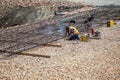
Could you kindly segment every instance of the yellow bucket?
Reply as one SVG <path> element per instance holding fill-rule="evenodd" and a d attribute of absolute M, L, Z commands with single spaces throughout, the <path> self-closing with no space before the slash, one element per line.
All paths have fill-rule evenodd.
<path fill-rule="evenodd" d="M 115 24 L 114 20 L 111 20 L 107 22 L 107 27 L 113 27 Z"/>
<path fill-rule="evenodd" d="M 81 36 L 81 41 L 86 42 L 88 41 L 88 35 L 86 34 Z"/>
<path fill-rule="evenodd" d="M 110 20 L 110 27 L 113 27 L 115 25 L 114 20 Z"/>

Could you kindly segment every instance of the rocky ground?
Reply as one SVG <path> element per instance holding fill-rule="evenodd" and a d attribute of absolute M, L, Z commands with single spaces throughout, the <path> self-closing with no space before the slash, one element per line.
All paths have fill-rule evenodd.
<path fill-rule="evenodd" d="M 0 60 L 0 80 L 120 80 L 120 33 L 120 23 L 114 27 L 110 28 L 106 27 L 102 27 L 98 30 L 101 31 L 102 37 L 102 39 L 98 40 L 96 40 L 92 39 L 87 42 L 75 41 L 67 41 L 63 39 L 53 43 L 51 44 L 55 44 L 62 45 L 62 47 L 44 47 L 39 47 L 22 53 L 26 55 L 19 55 L 8 60 Z M 49 56 L 47 57 L 44 56 Z"/>

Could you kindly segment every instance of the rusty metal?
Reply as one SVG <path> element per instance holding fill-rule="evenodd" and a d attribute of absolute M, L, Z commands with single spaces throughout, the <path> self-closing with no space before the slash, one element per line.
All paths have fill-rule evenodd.
<path fill-rule="evenodd" d="M 65 34 L 65 26 L 62 25 L 60 21 L 63 17 L 58 18 L 51 21 L 48 20 L 48 21 L 41 22 L 30 24 L 16 26 L 12 28 L 4 29 L 0 29 L 0 53 L 3 53 L 3 56 L 5 52 L 7 54 L 7 56 L 12 54 L 16 54 L 29 49 L 45 44 L 51 42 L 58 40 L 65 37 L 64 32 Z M 71 20 L 72 19 L 76 20 L 76 27 L 80 30 L 78 31 L 82 31 L 84 27 L 84 25 L 83 23 L 85 19 L 86 18 L 91 14 L 95 14 L 97 19 L 101 20 L 97 23 L 96 21 L 96 24 L 100 24 L 100 21 L 104 21 L 105 20 L 110 19 L 108 18 L 112 19 L 116 17 L 119 18 L 119 16 L 117 12 L 115 15 L 114 10 L 112 10 L 107 8 L 103 9 L 105 8 L 100 8 L 98 9 L 89 11 L 81 12 L 80 13 L 69 16 L 66 16 L 67 20 Z M 118 12 L 120 11 L 119 9 Z M 108 14 L 105 13 L 107 12 Z"/>

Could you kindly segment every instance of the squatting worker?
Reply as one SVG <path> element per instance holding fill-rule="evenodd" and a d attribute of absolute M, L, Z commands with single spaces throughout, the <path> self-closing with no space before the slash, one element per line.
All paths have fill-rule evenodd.
<path fill-rule="evenodd" d="M 75 27 L 69 26 L 71 27 L 66 27 L 66 35 L 68 36 L 68 40 L 79 40 L 79 32 Z"/>
<path fill-rule="evenodd" d="M 93 25 L 92 26 L 92 22 L 94 19 L 95 15 L 93 13 L 92 15 L 88 15 L 90 16 L 84 21 L 85 27 L 85 32 L 89 33 L 90 30 Z"/>

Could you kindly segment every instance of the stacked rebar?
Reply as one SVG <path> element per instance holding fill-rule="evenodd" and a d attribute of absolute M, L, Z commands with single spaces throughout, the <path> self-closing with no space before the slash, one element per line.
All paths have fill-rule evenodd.
<path fill-rule="evenodd" d="M 9 55 L 18 53 L 35 47 L 51 42 L 58 40 L 58 39 L 63 38 L 65 37 L 64 32 L 65 34 L 65 25 L 62 25 L 64 24 L 59 21 L 64 17 L 61 17 L 61 18 L 53 20 L 49 22 L 49 21 L 42 22 L 31 24 L 17 26 L 13 28 L 6 29 L 0 30 L 0 51 L 3 53 L 7 53 Z M 120 11 L 120 9 L 114 10 L 115 9 L 103 8 L 98 8 L 98 9 L 82 12 L 70 16 L 66 16 L 66 17 L 68 21 L 72 19 L 74 19 L 76 22 L 76 27 L 80 30 L 78 31 L 82 31 L 84 27 L 84 23 L 83 23 L 86 17 L 87 18 L 89 15 L 94 14 L 95 14 L 96 18 L 100 19 L 98 23 L 96 21 L 96 24 L 101 24 L 99 23 L 106 20 L 117 18 L 115 17 L 120 18 L 120 16 L 118 15 Z"/>

